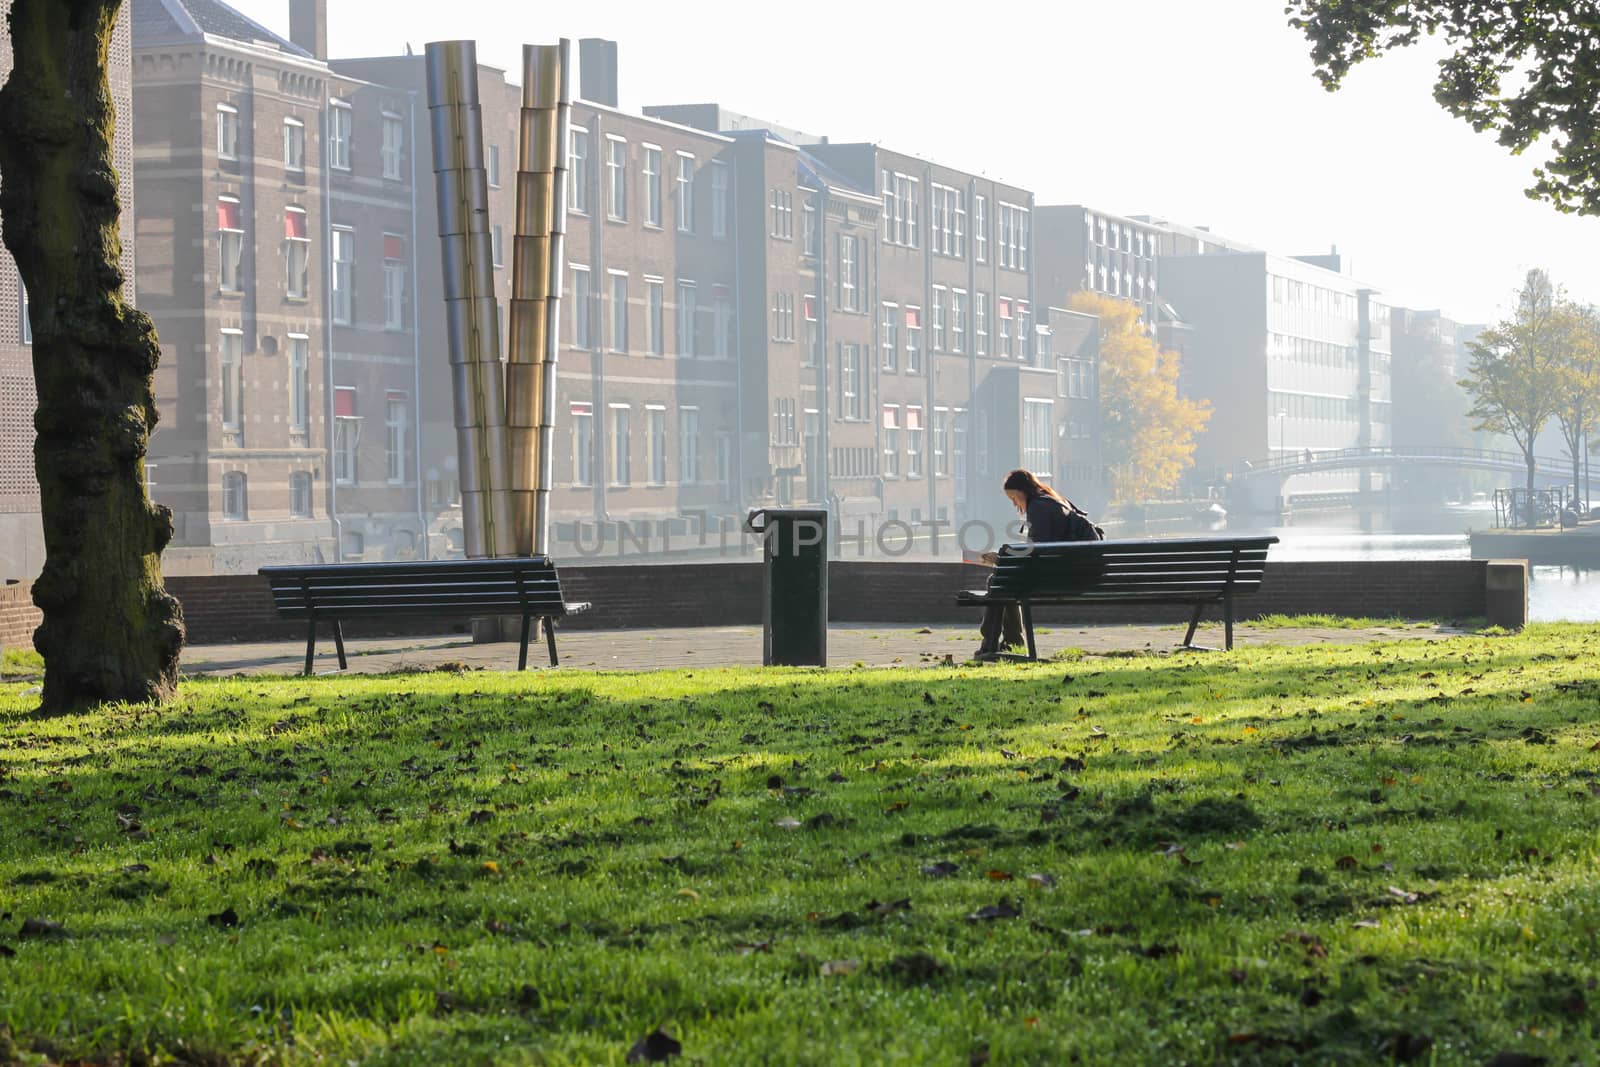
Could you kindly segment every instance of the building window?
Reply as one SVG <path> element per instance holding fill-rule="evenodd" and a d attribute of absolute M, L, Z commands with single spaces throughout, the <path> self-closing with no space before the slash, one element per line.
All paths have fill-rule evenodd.
<path fill-rule="evenodd" d="M 357 531 L 343 531 L 340 540 L 340 560 L 346 562 L 353 562 L 363 560 L 365 543 L 364 533 Z"/>
<path fill-rule="evenodd" d="M 998 338 L 997 355 L 1008 357 L 1013 354 L 1012 339 L 1013 318 L 1012 313 L 1012 301 L 1006 298 L 1002 298 L 997 301 L 998 321 Z"/>
<path fill-rule="evenodd" d="M 884 170 L 882 174 L 883 186 L 883 238 L 886 243 L 916 248 L 919 242 L 918 215 L 920 208 L 920 183 L 918 179 L 901 173 Z"/>
<path fill-rule="evenodd" d="M 242 255 L 244 234 L 239 200 L 225 197 L 218 200 L 219 256 L 219 288 L 225 291 L 239 291 L 241 287 Z"/>
<path fill-rule="evenodd" d="M 384 290 L 385 328 L 392 331 L 404 330 L 404 318 L 406 275 L 404 259 L 404 240 L 400 235 L 384 234 Z"/>
<path fill-rule="evenodd" d="M 940 185 L 934 185 L 930 187 L 932 220 L 930 239 L 933 251 L 944 256 L 965 257 L 965 234 L 966 220 L 965 193 L 960 190 Z"/>
<path fill-rule="evenodd" d="M 816 299 L 814 295 L 808 294 L 803 297 L 802 305 L 805 324 L 805 339 L 802 355 L 802 365 L 809 367 L 820 366 L 822 356 L 820 327 L 817 320 Z"/>
<path fill-rule="evenodd" d="M 247 490 L 246 475 L 241 472 L 227 472 L 222 477 L 223 495 L 223 513 L 225 520 L 240 521 L 247 519 Z"/>
<path fill-rule="evenodd" d="M 305 153 L 305 127 L 301 120 L 294 118 L 285 118 L 283 128 L 283 159 L 285 170 L 292 172 L 303 172 Z"/>
<path fill-rule="evenodd" d="M 729 359 L 737 349 L 737 340 L 735 336 L 735 319 L 732 301 L 726 295 L 719 293 L 714 296 L 713 310 L 714 330 L 714 356 L 719 359 Z M 791 333 L 793 313 L 791 295 L 790 305 Z"/>
<path fill-rule="evenodd" d="M 953 255 L 959 258 L 964 258 L 966 254 L 966 229 L 967 217 L 965 192 L 960 190 L 952 190 L 953 200 Z"/>
<path fill-rule="evenodd" d="M 500 146 L 492 144 L 487 147 L 487 156 L 486 165 L 488 186 L 495 188 L 499 188 L 501 183 L 500 170 Z"/>
<path fill-rule="evenodd" d="M 691 234 L 694 232 L 694 198 L 695 156 L 680 151 L 677 155 L 676 193 L 676 227 L 679 233 Z"/>
<path fill-rule="evenodd" d="M 333 276 L 332 281 L 332 317 L 335 324 L 348 325 L 353 322 L 353 295 L 354 231 L 347 227 L 335 227 L 331 231 Z"/>
<path fill-rule="evenodd" d="M 649 484 L 657 486 L 665 485 L 666 480 L 666 412 L 664 407 L 653 405 L 646 405 Z"/>
<path fill-rule="evenodd" d="M 932 350 L 936 352 L 943 351 L 945 346 L 945 307 L 947 295 L 947 290 L 940 286 L 934 286 L 931 293 L 932 299 L 930 310 L 930 321 L 931 343 Z"/>
<path fill-rule="evenodd" d="M 897 304 L 884 303 L 881 307 L 879 337 L 881 370 L 894 373 L 898 368 L 898 326 L 900 310 Z"/>
<path fill-rule="evenodd" d="M 305 433 L 309 427 L 309 339 L 306 335 L 288 334 L 289 351 L 290 428 L 292 432 Z"/>
<path fill-rule="evenodd" d="M 840 418 L 850 420 L 858 420 L 862 419 L 863 401 L 861 393 L 861 374 L 859 348 L 854 344 L 839 344 L 839 388 Z"/>
<path fill-rule="evenodd" d="M 773 187 L 769 195 L 770 235 L 775 239 L 792 240 L 793 234 L 793 193 Z"/>
<path fill-rule="evenodd" d="M 572 344 L 575 348 L 588 349 L 592 347 L 591 326 L 591 312 L 592 296 L 590 272 L 587 266 L 573 265 L 572 306 L 573 334 Z"/>
<path fill-rule="evenodd" d="M 588 173 L 589 133 L 587 129 L 575 126 L 569 130 L 569 147 L 568 208 L 574 212 L 587 213 L 589 209 L 588 193 L 589 185 Z"/>
<path fill-rule="evenodd" d="M 920 373 L 922 365 L 923 340 L 922 336 L 923 330 L 921 308 L 908 307 L 905 311 L 905 366 L 908 373 Z"/>
<path fill-rule="evenodd" d="M 239 117 L 237 108 L 227 104 L 219 104 L 216 111 L 217 125 L 216 154 L 220 160 L 238 160 Z"/>
<path fill-rule="evenodd" d="M 286 291 L 288 298 L 303 299 L 309 295 L 309 280 L 310 246 L 306 211 L 299 207 L 288 207 L 285 212 L 285 239 Z"/>
<path fill-rule="evenodd" d="M 713 238 L 721 239 L 728 237 L 728 220 L 730 204 L 729 169 L 725 162 L 713 161 L 711 165 L 711 221 Z"/>
<path fill-rule="evenodd" d="M 817 214 L 815 202 L 811 198 L 807 198 L 802 206 L 802 231 L 803 253 L 806 257 L 815 257 L 817 253 Z"/>
<path fill-rule="evenodd" d="M 310 472 L 291 472 L 290 479 L 290 515 L 294 518 L 312 518 L 312 502 L 313 480 Z"/>
<path fill-rule="evenodd" d="M 889 478 L 898 477 L 899 473 L 899 408 L 895 405 L 882 405 L 882 475 Z"/>
<path fill-rule="evenodd" d="M 593 405 L 586 402 L 573 402 L 568 406 L 573 428 L 573 484 L 579 487 L 592 486 L 594 437 L 593 432 Z"/>
<path fill-rule="evenodd" d="M 849 311 L 860 311 L 859 266 L 857 255 L 857 237 L 849 235 L 839 235 L 838 244 L 838 268 L 840 299 L 841 309 Z"/>
<path fill-rule="evenodd" d="M 1029 268 L 1027 263 L 1030 225 L 1030 212 L 1025 208 L 1001 202 L 999 206 L 999 239 L 1000 265 L 1014 270 L 1025 271 Z"/>
<path fill-rule="evenodd" d="M 681 484 L 692 485 L 700 482 L 699 458 L 700 444 L 699 411 L 698 407 L 679 407 L 680 446 L 679 451 Z"/>
<path fill-rule="evenodd" d="M 626 177 L 627 155 L 627 143 L 624 139 L 607 135 L 607 212 L 610 219 L 620 221 L 627 220 L 627 186 Z"/>
<path fill-rule="evenodd" d="M 986 262 L 988 257 L 987 198 L 980 195 L 975 195 L 973 203 L 973 214 L 972 227 L 975 259 L 979 262 Z"/>
<path fill-rule="evenodd" d="M 493 224 L 490 232 L 491 240 L 491 263 L 494 268 L 499 269 L 503 267 L 504 261 L 503 228 L 501 224 Z"/>
<path fill-rule="evenodd" d="M 612 423 L 611 430 L 611 484 L 624 487 L 630 484 L 631 459 L 630 446 L 630 411 L 627 405 L 614 404 L 610 406 Z"/>
<path fill-rule="evenodd" d="M 405 480 L 406 453 L 408 425 L 408 402 L 406 393 L 391 391 L 386 396 L 386 443 L 387 477 L 389 484 L 403 484 Z"/>
<path fill-rule="evenodd" d="M 352 111 L 350 105 L 337 101 L 330 101 L 328 135 L 329 166 L 335 169 L 349 170 L 351 165 Z"/>
<path fill-rule="evenodd" d="M 357 390 L 353 387 L 335 387 L 334 452 L 335 481 L 337 485 L 354 485 L 358 482 L 357 450 L 359 442 L 361 420 L 357 415 Z"/>
<path fill-rule="evenodd" d="M 402 117 L 397 114 L 385 112 L 382 117 L 382 142 L 381 151 L 382 177 L 388 180 L 400 180 L 402 176 L 401 166 L 404 137 L 404 129 Z"/>
<path fill-rule="evenodd" d="M 659 357 L 664 355 L 664 283 L 662 279 L 647 278 L 649 351 L 650 355 Z"/>
<path fill-rule="evenodd" d="M 907 466 L 906 472 L 908 477 L 920 478 L 922 474 L 922 408 L 908 406 L 905 411 L 906 446 Z"/>
<path fill-rule="evenodd" d="M 949 412 L 945 409 L 935 409 L 933 414 L 932 431 L 933 473 L 938 478 L 949 474 L 947 436 L 949 429 Z"/>
<path fill-rule="evenodd" d="M 1053 403 L 1049 400 L 1028 398 L 1024 400 L 1023 425 L 1023 467 L 1047 479 L 1053 469 L 1050 434 L 1053 414 Z"/>
<path fill-rule="evenodd" d="M 974 350 L 977 355 L 984 356 L 988 355 L 989 328 L 988 319 L 989 294 L 982 292 L 976 292 L 974 299 Z"/>
<path fill-rule="evenodd" d="M 717 461 L 717 476 L 721 500 L 726 502 L 734 498 L 735 464 L 734 442 L 731 434 L 724 431 L 717 434 L 716 439 Z"/>
<path fill-rule="evenodd" d="M 696 353 L 696 341 L 697 293 L 694 283 L 680 280 L 677 284 L 676 338 L 678 355 L 685 357 L 694 357 Z"/>
<path fill-rule="evenodd" d="M 224 430 L 237 431 L 241 428 L 244 393 L 242 377 L 243 334 L 238 330 L 223 330 L 220 337 L 220 365 L 221 421 Z"/>
<path fill-rule="evenodd" d="M 628 353 L 629 333 L 628 276 L 624 273 L 612 272 L 610 276 L 611 292 L 611 332 L 610 351 L 618 353 Z"/>
<path fill-rule="evenodd" d="M 950 350 L 959 355 L 965 351 L 966 343 L 968 293 L 955 289 L 951 294 L 950 333 Z"/>
<path fill-rule="evenodd" d="M 795 318 L 794 297 L 793 293 L 775 292 L 772 299 L 772 340 L 779 342 L 793 342 L 795 338 Z"/>
<path fill-rule="evenodd" d="M 644 186 L 644 223 L 649 226 L 660 227 L 662 223 L 662 155 L 659 147 L 644 145 L 642 171 Z"/>

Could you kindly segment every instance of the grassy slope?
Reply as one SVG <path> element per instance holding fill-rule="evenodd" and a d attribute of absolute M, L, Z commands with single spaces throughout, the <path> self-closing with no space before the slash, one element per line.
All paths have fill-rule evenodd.
<path fill-rule="evenodd" d="M 182 707 L 32 722 L 18 685 L 0 694 L 0 1060 L 160 1049 L 186 1062 L 614 1063 L 658 1024 L 684 1043 L 685 1058 L 712 1063 L 961 1062 L 986 1047 L 996 1063 L 1381 1062 L 1396 1051 L 1424 1063 L 1481 1063 L 1504 1048 L 1578 1062 L 1594 1049 L 1600 903 L 1596 874 L 1599 712 L 1593 628 L 1540 626 L 1519 637 L 1309 648 L 1245 648 L 1231 654 L 970 669 L 426 675 L 187 683 Z M 18 936 L 33 918 L 64 924 L 64 936 Z M 969 919 L 1003 902 L 1017 917 Z"/>

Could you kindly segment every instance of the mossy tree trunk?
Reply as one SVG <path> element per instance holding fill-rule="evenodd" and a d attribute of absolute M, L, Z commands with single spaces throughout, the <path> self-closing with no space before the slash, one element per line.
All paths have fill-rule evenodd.
<path fill-rule="evenodd" d="M 9 18 L 15 67 L 0 96 L 0 224 L 29 294 L 37 397 L 35 467 L 40 493 L 47 560 L 32 592 L 44 618 L 33 639 L 46 664 L 42 710 L 61 711 L 112 701 L 163 701 L 175 695 L 183 629 L 180 606 L 163 588 L 158 557 L 172 535 L 171 512 L 148 501 L 144 465 L 148 439 L 157 419 L 151 386 L 160 351 L 152 322 L 122 299 L 117 181 L 111 158 L 115 117 L 107 80 L 107 49 L 121 0 L 14 0 Z"/>

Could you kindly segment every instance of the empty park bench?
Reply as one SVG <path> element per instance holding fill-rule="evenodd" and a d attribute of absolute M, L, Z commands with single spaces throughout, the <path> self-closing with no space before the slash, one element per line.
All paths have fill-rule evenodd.
<path fill-rule="evenodd" d="M 558 664 L 552 620 L 589 610 L 589 602 L 565 603 L 554 563 L 546 557 L 469 560 L 274 566 L 259 569 L 268 581 L 280 617 L 307 620 L 307 641 L 304 674 L 312 674 L 318 623 L 331 622 L 341 671 L 347 668 L 341 620 L 352 617 L 395 616 L 465 617 L 520 616 L 522 621 L 518 671 L 526 668 L 531 622 L 535 617 L 544 621 L 551 667 Z"/>
<path fill-rule="evenodd" d="M 1081 603 L 1193 605 L 1193 611 L 1182 647 L 1195 649 L 1192 640 L 1206 605 L 1222 604 L 1225 623 L 1225 648 L 1233 647 L 1234 596 L 1257 591 L 1262 581 L 1268 547 L 1279 540 L 1274 536 L 1252 536 L 1007 544 L 1001 547 L 988 589 L 958 592 L 957 603 L 970 605 L 1011 604 L 1019 605 L 1030 659 L 1037 659 L 1032 612 L 1033 606 Z"/>

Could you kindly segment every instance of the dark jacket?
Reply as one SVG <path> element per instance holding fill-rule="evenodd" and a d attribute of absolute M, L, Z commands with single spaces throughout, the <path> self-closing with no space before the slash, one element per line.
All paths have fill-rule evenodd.
<path fill-rule="evenodd" d="M 1030 541 L 1038 543 L 1058 542 L 1070 539 L 1068 520 L 1069 508 L 1057 499 L 1041 494 L 1028 501 L 1026 508 L 1027 533 Z"/>

